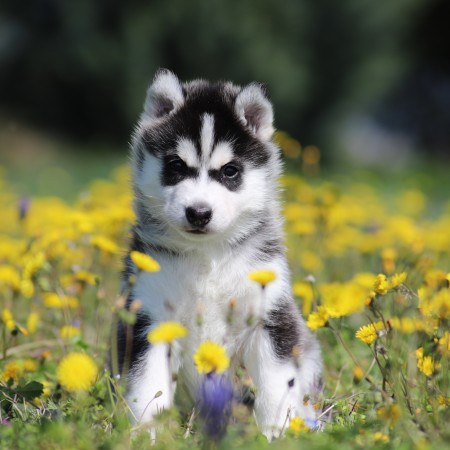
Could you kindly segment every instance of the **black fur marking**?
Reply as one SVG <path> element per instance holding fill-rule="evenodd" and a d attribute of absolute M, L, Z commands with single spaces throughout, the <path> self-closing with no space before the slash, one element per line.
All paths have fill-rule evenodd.
<path fill-rule="evenodd" d="M 135 269 L 134 264 L 131 259 L 129 255 L 126 255 L 123 261 L 124 267 L 122 271 L 122 278 L 125 283 L 127 283 L 131 276 L 135 273 Z M 128 288 L 128 284 L 126 288 L 127 290 Z"/>
<path fill-rule="evenodd" d="M 244 170 L 243 165 L 236 161 L 233 161 L 233 166 L 235 166 L 238 170 L 235 176 L 232 177 L 226 176 L 225 166 L 218 170 L 209 170 L 208 175 L 213 179 L 225 186 L 228 190 L 233 191 L 237 191 L 242 184 L 243 180 L 243 174 Z"/>
<path fill-rule="evenodd" d="M 176 159 L 177 157 L 173 155 L 165 155 L 163 158 L 163 167 L 161 173 L 161 184 L 164 186 L 172 186 L 187 178 L 194 178 L 198 176 L 198 170 L 194 168 L 187 166 L 180 158 Z"/>
<path fill-rule="evenodd" d="M 139 145 L 136 151 L 136 163 L 138 171 L 140 172 L 142 171 L 145 160 L 145 156 L 143 148 Z"/>
<path fill-rule="evenodd" d="M 123 265 L 124 263 L 124 268 L 122 272 L 122 278 L 125 283 L 128 283 L 129 278 L 136 273 L 136 269 L 134 264 L 131 259 L 128 253 L 124 258 Z M 130 248 L 129 252 L 135 250 L 143 253 L 145 250 L 144 244 L 137 234 L 136 231 L 136 226 L 131 229 L 132 235 L 130 243 Z M 128 298 L 127 304 L 131 302 Z"/>
<path fill-rule="evenodd" d="M 171 256 L 181 256 L 178 252 L 166 247 L 144 242 L 140 236 L 138 230 L 139 226 L 135 226 L 132 230 L 132 238 L 130 244 L 130 252 L 134 250 L 138 251 L 142 253 L 148 254 L 153 257 L 157 254 L 167 254 Z"/>
<path fill-rule="evenodd" d="M 140 224 L 145 228 L 147 228 L 147 226 L 162 226 L 162 224 L 158 219 L 153 216 L 152 215 L 150 211 L 145 207 L 141 201 L 137 201 L 135 204 L 135 207 L 138 219 Z"/>
<path fill-rule="evenodd" d="M 259 259 L 263 261 L 272 259 L 273 257 L 284 254 L 284 248 L 280 239 L 273 239 L 271 240 L 266 240 L 262 245 L 259 250 Z"/>
<path fill-rule="evenodd" d="M 130 245 L 130 251 L 138 251 L 142 253 L 145 253 L 145 244 L 139 236 L 137 232 L 136 227 L 133 227 L 132 232 L 132 239 Z"/>
<path fill-rule="evenodd" d="M 293 303 L 289 301 L 290 302 L 281 302 L 277 308 L 268 313 L 268 318 L 264 322 L 264 329 L 268 331 L 276 356 L 281 359 L 287 359 L 292 357 L 294 348 L 300 341 L 300 328 L 297 319 L 298 313 Z"/>
<path fill-rule="evenodd" d="M 134 370 L 139 360 L 145 353 L 148 349 L 150 345 L 147 339 L 147 332 L 152 323 L 151 318 L 147 315 L 138 313 L 134 325 L 128 325 L 119 320 L 117 332 L 117 341 L 119 373 L 128 372 Z M 134 299 L 130 296 L 127 301 L 126 308 L 128 310 L 133 300 Z"/>
<path fill-rule="evenodd" d="M 176 128 L 174 126 L 169 115 L 162 123 L 156 126 L 145 129 L 142 134 L 142 142 L 146 151 L 156 157 L 161 157 L 170 150 L 174 150 L 176 148 L 177 140 Z"/>

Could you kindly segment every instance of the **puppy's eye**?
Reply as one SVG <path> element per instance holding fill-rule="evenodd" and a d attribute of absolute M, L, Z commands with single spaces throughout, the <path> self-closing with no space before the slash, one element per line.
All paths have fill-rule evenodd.
<path fill-rule="evenodd" d="M 177 157 L 173 157 L 173 158 L 169 160 L 167 164 L 171 171 L 178 172 L 185 170 L 187 167 L 185 163 L 181 158 Z"/>
<path fill-rule="evenodd" d="M 237 177 L 239 173 L 239 169 L 235 166 L 231 164 L 228 164 L 222 168 L 222 174 L 228 178 L 233 178 Z"/>

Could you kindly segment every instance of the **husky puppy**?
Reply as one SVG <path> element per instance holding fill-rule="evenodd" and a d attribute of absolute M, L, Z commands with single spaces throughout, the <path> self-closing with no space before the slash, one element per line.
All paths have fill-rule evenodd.
<path fill-rule="evenodd" d="M 161 269 L 158 273 L 139 272 L 127 256 L 125 278 L 133 274 L 136 282 L 131 286 L 127 306 L 137 299 L 142 303 L 132 330 L 119 323 L 118 340 L 119 365 L 127 368 L 127 398 L 135 423 L 150 422 L 157 412 L 172 406 L 176 382 L 174 374 L 181 372 L 189 391 L 194 399 L 201 379 L 193 362 L 193 354 L 203 340 L 212 340 L 224 346 L 234 365 L 243 364 L 257 388 L 254 409 L 258 426 L 269 439 L 278 435 L 294 416 L 314 420 L 317 416 L 311 401 L 320 390 L 322 364 L 318 343 L 307 328 L 292 298 L 289 272 L 283 242 L 283 224 L 280 211 L 278 180 L 281 172 L 280 151 L 271 139 L 273 132 L 273 110 L 262 86 L 254 83 L 241 87 L 228 82 L 212 83 L 203 80 L 181 83 L 172 72 L 160 70 L 148 90 L 143 112 L 133 137 L 131 153 L 136 221 L 130 248 L 150 255 L 159 262 Z M 146 336 L 153 327 L 168 320 L 181 322 L 189 331 L 188 336 L 172 345 L 170 370 L 165 346 L 148 344 Z M 262 269 L 274 271 L 278 277 L 264 288 L 248 278 L 249 272 Z"/>

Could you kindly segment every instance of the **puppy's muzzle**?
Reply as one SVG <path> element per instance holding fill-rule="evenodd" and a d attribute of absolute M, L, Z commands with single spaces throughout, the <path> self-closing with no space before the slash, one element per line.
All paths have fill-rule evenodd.
<path fill-rule="evenodd" d="M 185 212 L 186 218 L 189 223 L 193 228 L 197 230 L 202 229 L 211 221 L 212 215 L 212 210 L 207 204 L 199 203 L 192 206 L 186 207 Z"/>

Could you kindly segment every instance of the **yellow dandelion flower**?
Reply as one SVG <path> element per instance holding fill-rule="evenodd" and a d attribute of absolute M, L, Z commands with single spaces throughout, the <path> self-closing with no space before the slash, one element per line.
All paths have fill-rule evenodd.
<path fill-rule="evenodd" d="M 275 280 L 277 276 L 275 272 L 271 270 L 256 270 L 258 271 L 253 271 L 248 274 L 249 279 L 258 283 L 264 288 L 267 284 Z"/>
<path fill-rule="evenodd" d="M 27 336 L 29 335 L 29 333 L 27 329 L 23 327 L 16 323 L 16 326 L 18 330 L 22 335 Z"/>
<path fill-rule="evenodd" d="M 32 256 L 25 257 L 24 264 L 23 275 L 25 279 L 31 279 L 45 264 L 46 260 L 44 252 L 40 252 Z"/>
<path fill-rule="evenodd" d="M 177 322 L 167 321 L 168 322 L 163 322 L 157 326 L 151 331 L 148 334 L 148 341 L 153 344 L 166 343 L 171 344 L 175 340 L 183 338 L 187 335 L 188 331 L 183 325 Z"/>
<path fill-rule="evenodd" d="M 98 278 L 96 275 L 90 272 L 82 270 L 76 272 L 75 276 L 75 280 L 83 282 L 87 284 L 95 286 L 97 282 Z"/>
<path fill-rule="evenodd" d="M 223 346 L 209 340 L 208 340 L 201 343 L 197 349 L 193 357 L 199 373 L 203 373 L 207 374 L 213 372 L 220 373 L 226 370 L 229 366 L 230 361 Z"/>
<path fill-rule="evenodd" d="M 389 289 L 392 289 L 397 287 L 403 283 L 406 280 L 407 276 L 406 272 L 403 272 L 399 274 L 394 274 L 393 276 L 388 279 L 388 283 Z"/>
<path fill-rule="evenodd" d="M 52 386 L 50 382 L 46 380 L 41 381 L 40 382 L 43 386 L 43 391 L 42 396 L 45 397 L 49 397 L 51 393 L 51 388 Z"/>
<path fill-rule="evenodd" d="M 310 283 L 306 282 L 298 282 L 293 285 L 293 292 L 295 296 L 301 298 L 302 302 L 302 314 L 307 315 L 311 312 L 312 302 L 313 304 L 314 295 L 313 290 Z"/>
<path fill-rule="evenodd" d="M 316 252 L 305 250 L 299 256 L 302 267 L 305 271 L 312 272 L 318 272 L 322 268 L 323 264 L 321 259 Z"/>
<path fill-rule="evenodd" d="M 65 325 L 60 328 L 59 332 L 60 336 L 62 339 L 66 339 L 80 335 L 80 329 L 71 325 Z"/>
<path fill-rule="evenodd" d="M 416 358 L 418 360 L 422 360 L 423 358 L 423 347 L 419 347 L 415 352 Z"/>
<path fill-rule="evenodd" d="M 95 247 L 104 252 L 108 253 L 115 254 L 119 252 L 119 248 L 117 244 L 110 239 L 106 237 L 101 235 L 96 235 L 98 236 L 92 236 L 90 240 L 90 244 Z"/>
<path fill-rule="evenodd" d="M 355 278 L 355 279 L 345 283 L 333 283 L 323 284 L 319 289 L 322 299 L 323 305 L 327 307 L 330 317 L 339 317 L 354 314 L 362 310 L 366 304 L 366 300 L 369 292 L 368 288 L 361 283 L 361 279 Z"/>
<path fill-rule="evenodd" d="M 27 278 L 24 278 L 20 283 L 20 291 L 23 296 L 27 298 L 31 298 L 34 294 L 35 290 L 34 285 L 31 279 Z"/>
<path fill-rule="evenodd" d="M 2 320 L 8 330 L 14 330 L 16 325 L 12 314 L 11 310 L 7 308 L 4 308 L 2 311 Z"/>
<path fill-rule="evenodd" d="M 384 324 L 380 321 L 375 323 L 367 325 L 360 327 L 355 334 L 355 337 L 359 339 L 363 342 L 369 345 L 373 343 L 377 339 L 379 331 L 384 329 Z"/>
<path fill-rule="evenodd" d="M 391 328 L 405 334 L 411 334 L 417 331 L 424 331 L 431 334 L 437 325 L 437 320 L 426 318 L 428 319 L 413 318 L 405 316 L 406 317 L 397 317 L 393 316 L 388 322 Z"/>
<path fill-rule="evenodd" d="M 423 347 L 419 347 L 415 352 L 417 360 L 417 366 L 419 370 L 427 376 L 430 377 L 436 370 L 440 368 L 440 364 L 433 359 L 432 356 L 424 356 L 423 351 Z"/>
<path fill-rule="evenodd" d="M 394 272 L 395 268 L 395 261 L 397 257 L 397 252 L 395 249 L 391 248 L 385 248 L 381 253 L 382 267 L 385 272 L 390 274 Z"/>
<path fill-rule="evenodd" d="M 373 436 L 374 442 L 379 443 L 388 443 L 389 441 L 389 436 L 379 431 L 377 432 L 375 432 Z"/>
<path fill-rule="evenodd" d="M 374 288 L 375 292 L 379 294 L 384 295 L 388 292 L 389 288 L 389 283 L 385 274 L 378 274 L 375 281 L 374 286 Z"/>
<path fill-rule="evenodd" d="M 129 254 L 132 260 L 139 270 L 150 272 L 156 272 L 160 270 L 160 266 L 158 262 L 148 255 L 137 251 L 133 251 Z"/>
<path fill-rule="evenodd" d="M 43 296 L 43 302 L 46 307 L 51 308 L 59 309 L 64 308 L 68 308 L 73 309 L 79 307 L 79 302 L 77 298 L 71 296 L 59 295 L 55 293 L 44 293 Z"/>
<path fill-rule="evenodd" d="M 27 328 L 30 334 L 34 334 L 37 330 L 39 323 L 40 315 L 36 312 L 31 312 L 28 317 L 27 320 Z"/>
<path fill-rule="evenodd" d="M 20 287 L 20 276 L 16 269 L 10 266 L 2 265 L 0 268 L 0 287 L 5 286 L 9 287 L 12 291 L 19 291 Z"/>
<path fill-rule="evenodd" d="M 439 340 L 438 338 L 438 350 L 442 355 L 446 355 L 446 356 L 450 355 L 450 334 L 447 330 Z"/>
<path fill-rule="evenodd" d="M 384 420 L 391 426 L 396 424 L 401 416 L 401 411 L 400 406 L 396 403 L 391 404 L 385 407 L 382 407 L 377 410 L 377 415 Z"/>
<path fill-rule="evenodd" d="M 34 360 L 30 358 L 28 358 L 23 361 L 23 368 L 25 372 L 35 372 L 38 368 L 38 363 Z"/>
<path fill-rule="evenodd" d="M 290 421 L 289 428 L 289 429 L 296 433 L 308 432 L 312 430 L 306 425 L 305 420 L 299 417 L 295 417 Z"/>
<path fill-rule="evenodd" d="M 308 328 L 312 329 L 310 330 L 315 330 L 322 327 L 326 325 L 330 316 L 328 309 L 326 306 L 319 306 L 316 312 L 312 313 L 308 316 L 307 323 Z"/>
<path fill-rule="evenodd" d="M 431 376 L 434 372 L 436 368 L 436 364 L 431 356 L 425 356 L 422 361 L 420 365 L 420 370 L 427 376 Z"/>
<path fill-rule="evenodd" d="M 64 389 L 70 392 L 83 391 L 87 391 L 91 388 L 95 381 L 98 373 L 98 369 L 93 359 L 89 355 L 78 352 L 73 352 L 66 355 L 60 362 L 57 369 L 57 375 L 58 381 Z"/>
<path fill-rule="evenodd" d="M 437 269 L 430 269 L 425 275 L 425 281 L 428 287 L 434 289 L 438 288 L 443 285 L 447 280 L 448 282 L 447 275 L 444 271 Z"/>
<path fill-rule="evenodd" d="M 22 363 L 18 361 L 11 361 L 5 365 L 5 367 L 1 377 L 4 382 L 6 382 L 10 379 L 14 379 L 14 382 L 18 382 L 19 379 L 22 375 L 24 370 L 23 363 Z"/>

